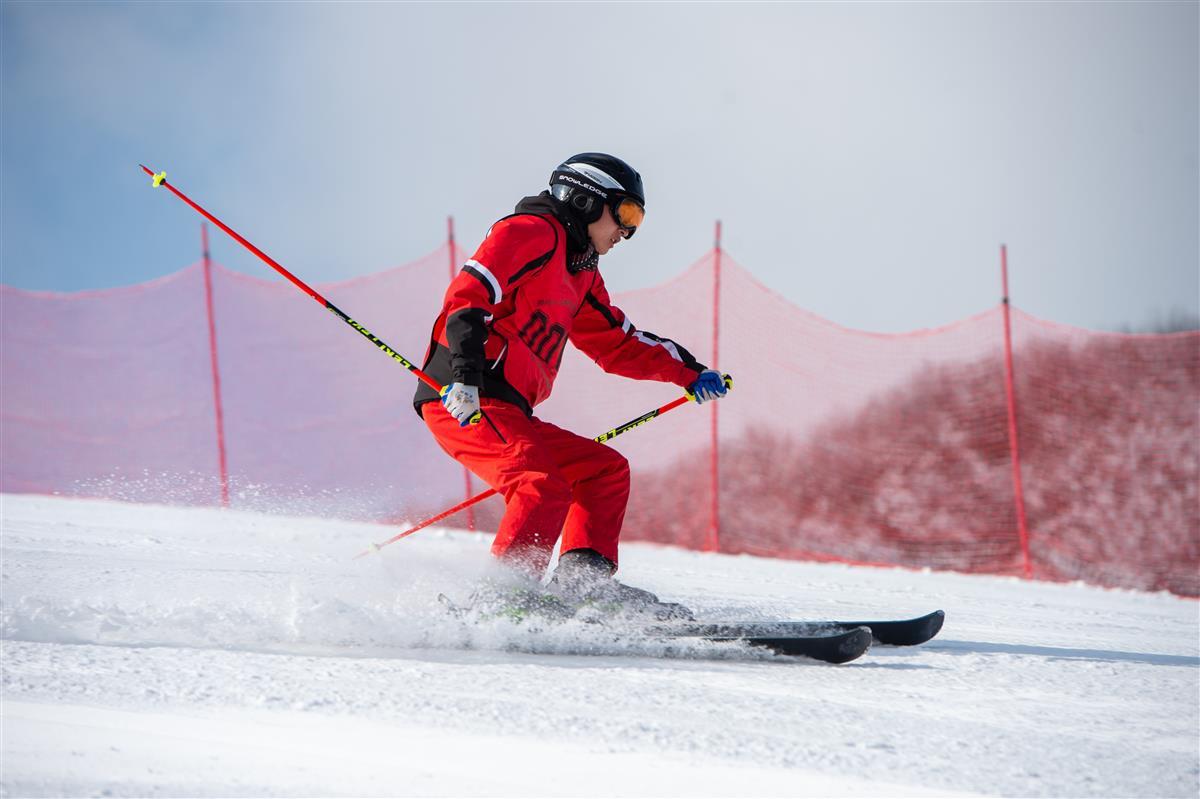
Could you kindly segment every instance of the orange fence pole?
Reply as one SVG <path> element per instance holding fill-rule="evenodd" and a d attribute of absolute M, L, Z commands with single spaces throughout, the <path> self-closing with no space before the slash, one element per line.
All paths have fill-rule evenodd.
<path fill-rule="evenodd" d="M 1003 293 L 1002 303 L 1003 309 L 1005 348 L 1005 379 L 1010 449 L 1013 473 L 1014 493 L 1018 525 L 1018 531 L 1023 560 L 1023 574 L 1026 579 L 1032 578 L 1032 567 L 1029 544 L 1029 536 L 1023 490 L 1020 461 L 1011 330 L 1008 282 L 1007 247 L 1001 244 L 1002 289 Z"/>
<path fill-rule="evenodd" d="M 222 507 L 228 507 L 230 503 L 228 470 L 223 420 L 223 408 L 215 325 L 214 305 L 212 288 L 211 265 L 207 228 L 206 224 L 201 222 L 201 231 L 203 258 L 203 269 L 209 342 L 216 427 L 216 432 Z"/>
<path fill-rule="evenodd" d="M 720 550 L 720 495 L 719 452 L 719 402 L 711 404 L 710 455 L 710 522 L 704 550 L 716 552 Z M 709 367 L 720 372 L 719 357 L 720 286 L 721 270 L 721 223 L 718 219 L 715 224 L 713 285 L 712 356 L 713 363 Z"/>

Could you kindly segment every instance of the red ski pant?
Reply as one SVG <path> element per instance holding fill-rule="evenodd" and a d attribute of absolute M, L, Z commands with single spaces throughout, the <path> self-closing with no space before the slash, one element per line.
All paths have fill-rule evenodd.
<path fill-rule="evenodd" d="M 486 420 L 474 426 L 463 427 L 436 401 L 422 406 L 424 420 L 442 449 L 503 496 L 506 508 L 491 553 L 513 566 L 540 576 L 548 565 L 555 542 L 562 536 L 561 552 L 590 547 L 616 564 L 618 560 L 618 540 L 628 500 L 630 480 L 627 460 L 611 448 L 526 415 L 517 406 L 498 400 L 482 399 L 482 410 L 505 438 L 503 443 Z"/>

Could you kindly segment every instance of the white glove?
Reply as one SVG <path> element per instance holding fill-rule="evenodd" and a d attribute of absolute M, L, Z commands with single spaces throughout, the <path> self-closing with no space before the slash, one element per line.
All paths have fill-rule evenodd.
<path fill-rule="evenodd" d="M 459 421 L 461 427 L 476 423 L 481 419 L 479 392 L 478 387 L 455 382 L 442 389 L 441 396 L 441 402 L 452 417 Z"/>

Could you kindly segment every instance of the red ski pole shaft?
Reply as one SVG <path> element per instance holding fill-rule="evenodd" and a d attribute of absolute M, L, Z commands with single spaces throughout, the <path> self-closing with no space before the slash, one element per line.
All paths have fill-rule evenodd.
<path fill-rule="evenodd" d="M 495 489 L 489 489 L 466 500 L 419 523 L 379 544 L 372 544 L 365 550 L 356 555 L 355 559 L 363 557 L 388 545 L 411 535 L 433 524 L 498 493 Z M 597 436 L 593 440 L 599 443 L 604 443 L 621 434 L 648 422 L 669 411 L 694 399 L 692 394 L 685 395 Z M 724 375 L 724 381 L 727 387 L 732 388 L 733 381 L 730 375 Z"/>
<path fill-rule="evenodd" d="M 312 288 L 204 208 L 195 202 L 166 180 L 166 172 L 156 173 L 144 165 L 139 165 L 146 174 L 151 176 L 155 187 L 165 187 L 200 214 L 222 230 L 265 263 L 274 269 L 301 290 L 360 333 L 383 352 L 409 370 L 418 378 L 437 391 L 443 389 L 438 383 L 421 369 L 398 353 L 362 325 L 355 321 Z"/>
<path fill-rule="evenodd" d="M 499 493 L 494 489 L 489 489 L 474 496 L 417 524 L 379 544 L 372 544 L 366 549 L 354 556 L 355 561 L 374 552 L 378 552 L 381 548 L 407 537 L 439 521 L 455 514 L 464 509 L 493 496 Z"/>
<path fill-rule="evenodd" d="M 139 165 L 144 172 L 152 177 L 154 187 L 164 186 L 191 207 L 222 230 L 312 298 L 353 328 L 382 351 L 440 394 L 444 388 L 435 380 L 372 333 L 364 326 L 353 319 L 277 262 L 167 181 L 165 172 L 155 173 L 144 165 Z M 484 411 L 479 411 L 470 419 L 469 424 L 476 424 L 481 420 L 486 421 L 502 442 L 506 439 Z"/>

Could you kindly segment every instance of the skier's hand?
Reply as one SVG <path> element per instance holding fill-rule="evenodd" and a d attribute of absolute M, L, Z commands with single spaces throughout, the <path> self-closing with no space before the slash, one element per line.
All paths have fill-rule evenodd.
<path fill-rule="evenodd" d="M 481 417 L 479 394 L 479 388 L 461 383 L 455 382 L 444 387 L 441 392 L 441 402 L 449 413 L 464 427 L 470 424 L 477 424 Z"/>
<path fill-rule="evenodd" d="M 699 377 L 687 388 L 688 395 L 694 399 L 697 404 L 701 404 L 707 401 L 718 399 L 725 396 L 732 387 L 732 378 L 728 376 L 723 376 L 715 370 L 709 369 L 701 373 Z"/>

